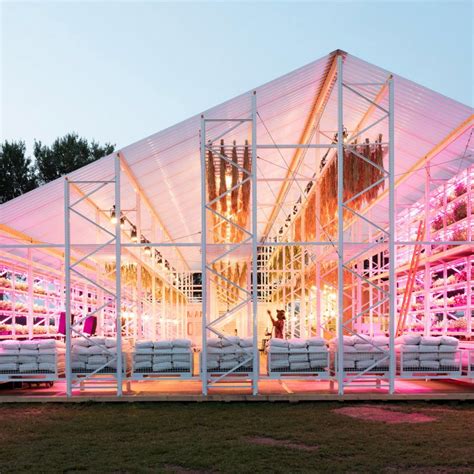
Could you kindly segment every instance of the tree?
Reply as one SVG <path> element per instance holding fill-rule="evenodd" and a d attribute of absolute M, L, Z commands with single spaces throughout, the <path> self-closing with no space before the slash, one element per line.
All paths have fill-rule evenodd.
<path fill-rule="evenodd" d="M 32 163 L 30 158 L 25 156 L 26 148 L 24 141 L 6 141 L 0 145 L 0 204 L 33 189 L 37 186 L 37 180 Z"/>
<path fill-rule="evenodd" d="M 114 145 L 107 143 L 102 146 L 92 140 L 89 144 L 87 139 L 80 137 L 75 133 L 71 133 L 55 140 L 51 146 L 43 145 L 41 141 L 35 141 L 34 146 L 34 154 L 36 161 L 36 167 L 38 179 L 42 184 L 51 181 L 94 161 L 113 152 L 115 147 Z"/>

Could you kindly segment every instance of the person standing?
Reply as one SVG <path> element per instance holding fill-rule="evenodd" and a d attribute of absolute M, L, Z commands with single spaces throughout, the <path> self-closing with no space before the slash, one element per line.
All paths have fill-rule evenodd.
<path fill-rule="evenodd" d="M 274 330 L 274 337 L 276 338 L 283 339 L 284 337 L 284 327 L 286 318 L 285 315 L 285 311 L 283 310 L 276 310 L 276 319 L 273 318 L 270 310 L 266 310 L 271 319 Z"/>

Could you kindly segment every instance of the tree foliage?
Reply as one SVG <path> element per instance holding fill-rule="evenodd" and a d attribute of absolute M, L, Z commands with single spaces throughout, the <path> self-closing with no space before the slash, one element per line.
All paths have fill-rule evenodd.
<path fill-rule="evenodd" d="M 102 146 L 94 141 L 89 143 L 87 139 L 80 137 L 76 133 L 71 133 L 55 140 L 51 146 L 43 145 L 41 141 L 35 141 L 34 146 L 34 153 L 36 164 L 37 175 L 40 183 L 46 183 L 88 164 L 114 151 L 114 145 L 107 143 Z"/>
<path fill-rule="evenodd" d="M 26 147 L 24 141 L 6 141 L 0 144 L 0 204 L 35 188 L 40 184 L 46 183 L 73 171 L 113 152 L 115 146 L 108 143 L 101 145 L 94 141 L 89 141 L 75 133 L 71 133 L 55 140 L 51 146 L 43 145 L 41 141 L 34 141 L 34 161 L 26 155 Z"/>
<path fill-rule="evenodd" d="M 24 141 L 6 141 L 0 145 L 0 204 L 33 189 L 37 186 L 37 179 L 34 167 L 30 158 L 26 156 L 26 147 Z"/>

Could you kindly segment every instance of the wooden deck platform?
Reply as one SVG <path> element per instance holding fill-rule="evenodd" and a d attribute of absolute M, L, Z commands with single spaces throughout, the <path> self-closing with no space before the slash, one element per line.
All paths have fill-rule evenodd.
<path fill-rule="evenodd" d="M 285 380 L 264 380 L 259 382 L 259 394 L 255 396 L 251 394 L 251 390 L 243 388 L 233 389 L 211 388 L 207 396 L 201 395 L 201 384 L 199 380 L 174 381 L 170 380 L 132 382 L 129 392 L 124 383 L 124 393 L 122 397 L 116 397 L 115 389 L 87 388 L 83 391 L 74 390 L 72 397 L 67 397 L 65 382 L 58 382 L 52 387 L 26 387 L 0 390 L 0 403 L 60 402 L 77 403 L 94 401 L 99 402 L 247 402 L 352 401 L 373 401 L 456 400 L 474 400 L 474 381 L 436 380 L 427 381 L 401 380 L 396 381 L 395 393 L 390 396 L 385 388 L 361 387 L 348 388 L 343 396 L 338 395 L 336 387 L 332 388 L 329 381 Z"/>

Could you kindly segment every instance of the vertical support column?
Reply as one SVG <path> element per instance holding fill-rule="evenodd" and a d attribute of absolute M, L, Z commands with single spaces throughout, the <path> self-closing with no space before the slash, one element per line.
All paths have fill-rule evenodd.
<path fill-rule="evenodd" d="M 66 359 L 65 363 L 66 387 L 66 392 L 68 397 L 72 396 L 72 384 L 71 361 L 71 297 L 70 252 L 70 211 L 69 202 L 70 204 L 69 185 L 68 178 L 65 178 L 64 183 L 64 213 L 65 245 L 64 249 L 65 285 L 65 313 Z"/>
<path fill-rule="evenodd" d="M 343 348 L 343 328 L 344 306 L 344 262 L 343 258 L 344 244 L 344 228 L 343 217 L 344 213 L 343 202 L 343 156 L 344 152 L 343 143 L 343 132 L 344 128 L 343 119 L 343 70 L 342 55 L 337 56 L 337 94 L 338 116 L 337 166 L 337 187 L 338 219 L 338 240 L 337 244 L 338 254 L 338 279 L 337 283 L 338 287 L 338 306 L 337 329 L 338 340 L 337 349 L 337 371 L 338 391 L 339 395 L 343 395 L 344 391 L 344 385 L 343 374 L 344 368 L 343 363 L 344 359 Z"/>
<path fill-rule="evenodd" d="M 206 129 L 204 115 L 201 115 L 200 147 L 201 169 L 201 257 L 202 291 L 202 339 L 201 362 L 202 392 L 206 396 L 208 392 L 207 377 L 207 318 L 208 312 L 206 266 L 207 262 L 207 222 L 206 203 L 207 199 L 206 182 L 206 158 L 205 145 Z"/>
<path fill-rule="evenodd" d="M 32 263 L 32 249 L 28 248 L 27 252 L 28 264 L 28 272 L 27 276 L 28 286 L 28 321 L 27 325 L 28 329 L 28 335 L 29 339 L 33 339 L 34 314 L 34 283 Z M 48 308 L 48 315 L 47 317 L 49 322 L 49 305 Z M 46 319 L 45 321 L 45 327 L 46 325 Z"/>
<path fill-rule="evenodd" d="M 430 331 L 431 319 L 431 313 L 430 309 L 431 299 L 431 269 L 430 258 L 432 249 L 430 244 L 425 249 L 426 261 L 425 259 L 424 280 L 424 288 L 425 292 L 424 303 L 424 335 L 428 336 Z M 425 176 L 425 217 L 424 215 L 425 223 L 425 241 L 431 242 L 430 208 L 431 210 L 430 201 L 430 165 L 429 161 L 426 165 Z"/>
<path fill-rule="evenodd" d="M 395 267 L 396 263 L 395 246 L 395 180 L 394 172 L 395 168 L 394 145 L 394 80 L 392 76 L 389 80 L 389 175 L 389 261 L 390 259 L 389 268 L 389 393 L 393 395 L 395 388 L 396 363 L 395 356 L 395 324 L 396 302 Z"/>
<path fill-rule="evenodd" d="M 121 207 L 121 197 L 120 176 L 121 172 L 120 163 L 120 157 L 117 153 L 115 157 L 115 208 L 117 217 L 115 227 L 115 249 L 116 271 L 116 334 L 117 356 L 117 396 L 122 396 L 122 385 L 123 372 L 122 343 L 121 307 L 121 229 L 120 225 Z"/>
<path fill-rule="evenodd" d="M 252 121 L 252 149 L 251 153 L 252 165 L 252 179 L 251 183 L 252 191 L 252 277 L 252 297 L 253 329 L 253 393 L 255 396 L 258 392 L 259 360 L 258 341 L 258 290 L 257 285 L 258 281 L 257 274 L 257 205 L 257 127 L 256 117 L 257 113 L 256 91 L 253 91 L 252 98 L 252 111 L 251 115 Z"/>

